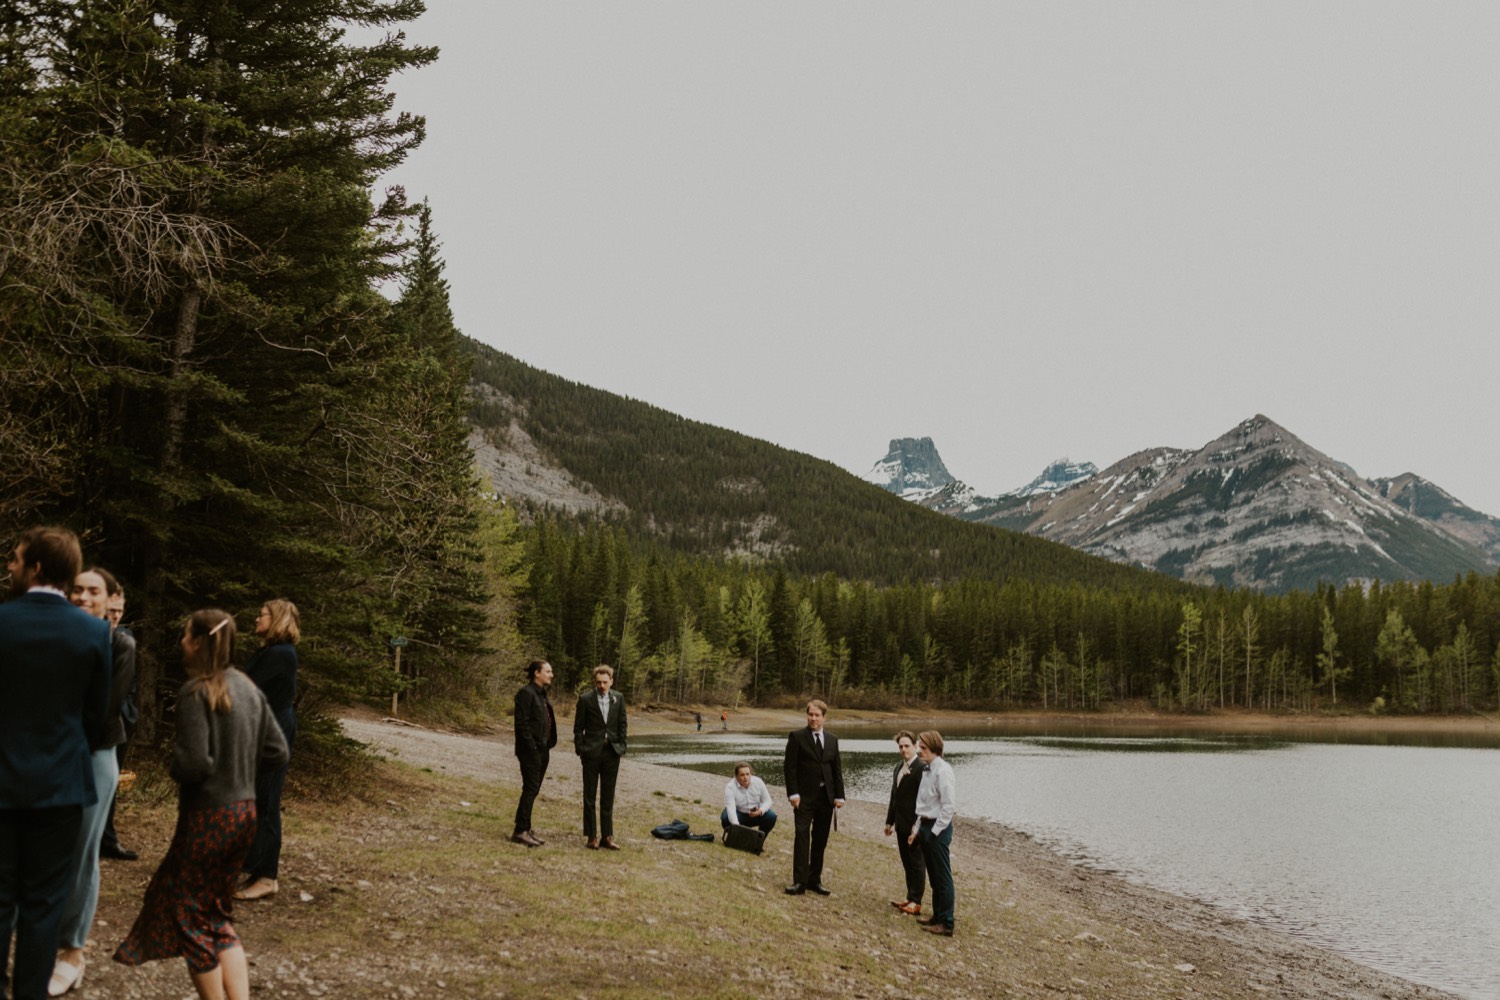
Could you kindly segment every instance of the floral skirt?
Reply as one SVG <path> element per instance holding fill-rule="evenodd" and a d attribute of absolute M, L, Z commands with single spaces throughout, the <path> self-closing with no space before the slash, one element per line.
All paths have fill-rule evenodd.
<path fill-rule="evenodd" d="M 148 885 L 141 911 L 124 942 L 116 949 L 114 960 L 130 966 L 181 955 L 193 973 L 205 973 L 217 967 L 219 953 L 240 943 L 231 923 L 232 895 L 245 857 L 255 837 L 257 823 L 254 799 L 211 808 L 180 810 L 176 830 L 168 852 Z"/>

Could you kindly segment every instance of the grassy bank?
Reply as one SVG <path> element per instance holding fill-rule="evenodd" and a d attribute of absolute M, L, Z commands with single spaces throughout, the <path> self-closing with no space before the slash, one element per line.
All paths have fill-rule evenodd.
<path fill-rule="evenodd" d="M 298 797 L 289 803 L 281 894 L 261 904 L 240 904 L 235 918 L 251 957 L 255 995 L 267 997 L 1042 997 L 1431 997 L 1437 995 L 1182 900 L 1070 867 L 1017 833 L 960 819 L 954 849 L 959 895 L 957 937 L 935 940 L 887 905 L 902 885 L 894 845 L 881 835 L 882 808 L 851 802 L 830 847 L 827 875 L 834 897 L 787 897 L 780 891 L 791 873 L 789 815 L 759 857 L 729 851 L 717 843 L 659 842 L 648 837 L 650 827 L 674 816 L 714 833 L 724 778 L 625 761 L 615 818 L 621 853 L 586 851 L 579 833 L 578 768 L 571 754 L 556 753 L 535 815 L 546 846 L 532 851 L 507 842 L 517 793 L 515 769 L 507 741 L 428 733 L 369 723 L 407 764 L 370 761 L 340 794 Z M 140 864 L 109 863 L 84 997 L 175 998 L 187 994 L 187 976 L 176 961 L 130 971 L 103 960 L 133 918 L 146 879 L 169 841 L 175 806 L 161 784 L 148 781 L 121 806 L 121 834 L 144 853 Z"/>

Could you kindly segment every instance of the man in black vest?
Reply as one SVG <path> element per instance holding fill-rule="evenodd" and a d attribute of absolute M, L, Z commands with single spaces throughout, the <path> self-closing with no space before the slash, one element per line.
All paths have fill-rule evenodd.
<path fill-rule="evenodd" d="M 784 890 L 787 894 L 800 895 L 809 890 L 824 897 L 832 893 L 821 883 L 824 857 L 835 809 L 843 807 L 845 799 L 841 760 L 837 738 L 823 729 L 827 706 L 820 699 L 807 704 L 808 726 L 789 733 L 784 760 L 784 781 L 794 812 L 795 825 L 793 883 Z"/>
<path fill-rule="evenodd" d="M 621 758 L 626 751 L 627 741 L 626 710 L 622 694 L 612 690 L 613 668 L 602 664 L 593 670 L 593 688 L 580 695 L 575 709 L 573 733 L 576 753 L 581 760 L 584 798 L 583 821 L 587 849 L 620 850 L 613 837 L 612 813 L 615 789 Z M 595 802 L 596 788 L 598 792 L 598 824 L 596 828 Z"/>
<path fill-rule="evenodd" d="M 515 727 L 515 753 L 519 761 L 523 786 L 516 813 L 512 842 L 538 848 L 545 842 L 532 831 L 532 809 L 548 767 L 551 749 L 557 742 L 555 716 L 546 692 L 553 679 L 553 667 L 545 661 L 537 660 L 527 666 L 529 682 L 518 691 L 515 697 L 514 723 Z"/>

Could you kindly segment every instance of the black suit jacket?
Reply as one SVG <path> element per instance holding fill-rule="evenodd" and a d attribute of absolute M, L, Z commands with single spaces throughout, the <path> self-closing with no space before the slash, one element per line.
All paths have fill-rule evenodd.
<path fill-rule="evenodd" d="M 830 801 L 845 799 L 841 760 L 837 737 L 823 729 L 823 751 L 819 753 L 810 727 L 789 733 L 784 760 L 784 782 L 788 795 L 799 795 L 809 802 L 815 799 L 820 786 L 827 791 Z"/>
<path fill-rule="evenodd" d="M 885 824 L 909 832 L 915 821 L 915 805 L 921 779 L 925 766 L 921 760 L 914 757 L 911 763 L 909 772 L 904 780 L 899 777 L 903 764 L 897 764 L 894 769 L 889 804 Z"/>
<path fill-rule="evenodd" d="M 524 753 L 541 753 L 556 745 L 557 737 L 554 711 L 545 690 L 531 681 L 519 690 L 515 697 L 515 751 L 518 756 Z"/>
<path fill-rule="evenodd" d="M 92 778 L 90 743 L 101 741 L 108 722 L 112 655 L 110 630 L 107 621 L 91 616 L 56 594 L 33 591 L 0 605 L 0 809 L 36 809 L 93 804 L 97 798 Z"/>
<path fill-rule="evenodd" d="M 581 757 L 596 759 L 602 755 L 607 744 L 617 755 L 624 756 L 627 744 L 627 725 L 625 704 L 622 694 L 612 690 L 608 694 L 610 708 L 607 724 L 600 711 L 597 691 L 591 688 L 579 697 L 574 716 L 573 735 L 576 753 Z"/>

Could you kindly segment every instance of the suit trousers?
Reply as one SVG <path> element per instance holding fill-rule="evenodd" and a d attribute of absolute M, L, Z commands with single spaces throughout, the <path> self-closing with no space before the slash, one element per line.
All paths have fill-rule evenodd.
<path fill-rule="evenodd" d="M 823 787 L 803 795 L 794 811 L 794 854 L 793 883 L 805 885 L 821 884 L 825 852 L 832 824 L 834 805 Z"/>
<path fill-rule="evenodd" d="M 933 835 L 934 819 L 921 819 L 917 838 L 925 863 L 927 875 L 932 888 L 932 917 L 934 921 L 950 928 L 954 927 L 955 893 L 952 875 L 950 850 L 953 828 L 951 824 L 939 834 Z"/>
<path fill-rule="evenodd" d="M 522 780 L 522 789 L 516 812 L 514 832 L 520 833 L 532 830 L 532 813 L 534 802 L 538 795 L 548 767 L 550 754 L 546 748 L 539 751 L 517 751 L 517 757 L 519 762 Z"/>
<path fill-rule="evenodd" d="M 918 904 L 922 902 L 926 888 L 925 861 L 921 847 L 915 843 L 908 843 L 908 838 L 915 824 L 915 817 L 898 817 L 894 832 L 905 876 L 907 901 Z"/>
<path fill-rule="evenodd" d="M 13 929 L 16 940 L 13 987 L 10 995 L 16 1000 L 39 1000 L 46 997 L 60 935 L 60 928 L 69 888 L 68 878 L 82 823 L 83 807 L 77 805 L 42 809 L 0 809 L 0 996 L 4 996 L 7 963 Z"/>
<path fill-rule="evenodd" d="M 581 757 L 583 781 L 583 825 L 585 837 L 592 837 L 597 834 L 606 837 L 613 836 L 612 816 L 616 785 L 621 757 L 607 742 L 597 758 Z M 596 789 L 598 800 L 598 827 L 597 832 L 595 807 Z"/>

